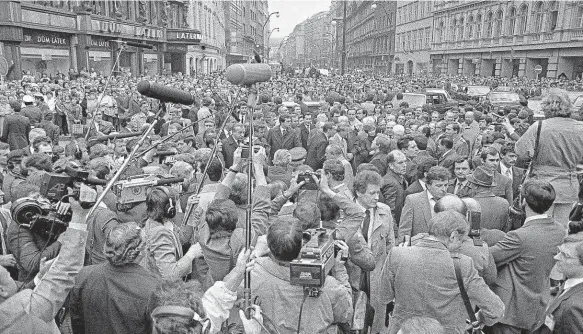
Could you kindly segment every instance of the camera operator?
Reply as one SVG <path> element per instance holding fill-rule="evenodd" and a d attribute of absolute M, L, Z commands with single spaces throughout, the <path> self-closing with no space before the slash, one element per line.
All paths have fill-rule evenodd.
<path fill-rule="evenodd" d="M 204 220 L 198 229 L 197 239 L 201 246 L 205 260 L 209 266 L 209 273 L 214 281 L 222 280 L 234 265 L 234 260 L 245 245 L 245 220 L 239 215 L 236 203 L 232 200 L 234 184 L 237 178 L 242 179 L 248 177 L 244 174 L 239 173 L 243 165 L 241 157 L 241 148 L 236 149 L 234 155 L 233 165 L 229 168 L 229 172 L 223 180 L 213 200 L 208 206 L 204 215 Z M 269 198 L 270 194 L 263 168 L 263 163 L 265 159 L 265 151 L 262 147 L 257 153 L 253 152 L 253 173 L 256 183 L 251 216 L 252 238 L 252 244 L 255 244 L 257 237 L 266 233 L 268 225 L 268 215 L 270 211 Z M 240 198 L 243 193 L 239 190 L 236 201 L 246 201 L 246 198 Z"/>
<path fill-rule="evenodd" d="M 267 235 L 267 245 L 270 252 L 269 256 L 257 258 L 257 262 L 251 273 L 251 287 L 252 297 L 258 299 L 264 312 L 270 319 L 281 334 L 302 333 L 329 333 L 336 330 L 337 325 L 347 326 L 351 323 L 353 312 L 351 291 L 345 267 L 341 257 L 348 253 L 348 247 L 344 242 L 335 241 L 341 249 L 336 257 L 334 268 L 327 277 L 318 297 L 308 297 L 304 291 L 304 287 L 290 284 L 290 262 L 299 256 L 303 243 L 303 232 L 300 221 L 293 217 L 285 216 L 277 219 L 269 228 Z"/>
<path fill-rule="evenodd" d="M 18 271 L 18 280 L 22 282 L 27 283 L 32 280 L 39 270 L 41 259 L 51 260 L 57 256 L 62 243 L 58 239 L 52 243 L 46 236 L 34 232 L 14 222 L 8 225 L 7 233 L 8 248 L 15 258 L 17 263 Z M 26 197 L 48 202 L 48 200 L 42 197 L 39 193 L 39 187 L 26 183 L 21 183 L 15 194 L 14 201 Z M 59 203 L 57 210 L 60 213 L 66 213 L 69 207 L 63 203 Z"/>
<path fill-rule="evenodd" d="M 35 280 L 35 289 L 25 289 L 17 293 L 17 286 L 4 269 L 0 267 L 0 320 L 0 333 L 60 333 L 53 320 L 63 304 L 74 283 L 76 277 L 83 264 L 85 243 L 87 238 L 85 217 L 87 210 L 82 209 L 75 200 L 69 199 L 72 212 L 72 217 L 66 231 L 60 235 L 58 240 L 54 244 L 63 245 L 59 255 L 50 266 L 44 275 L 39 274 Z"/>

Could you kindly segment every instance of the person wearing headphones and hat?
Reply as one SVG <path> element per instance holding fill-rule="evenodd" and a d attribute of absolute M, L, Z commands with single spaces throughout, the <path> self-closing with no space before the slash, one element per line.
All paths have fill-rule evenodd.
<path fill-rule="evenodd" d="M 184 277 L 191 272 L 192 262 L 195 258 L 201 255 L 201 250 L 198 244 L 192 245 L 187 252 L 183 255 L 182 246 L 179 233 L 179 228 L 172 220 L 179 209 L 177 202 L 177 195 L 173 190 L 162 186 L 151 189 L 146 198 L 146 210 L 144 227 L 146 245 L 144 258 L 140 263 L 143 267 L 166 280 L 176 280 Z"/>

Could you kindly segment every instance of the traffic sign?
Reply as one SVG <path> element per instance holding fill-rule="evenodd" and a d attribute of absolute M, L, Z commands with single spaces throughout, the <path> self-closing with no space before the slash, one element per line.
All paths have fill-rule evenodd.
<path fill-rule="evenodd" d="M 541 65 L 537 65 L 534 67 L 534 71 L 538 74 L 540 74 L 541 73 L 543 69 Z"/>

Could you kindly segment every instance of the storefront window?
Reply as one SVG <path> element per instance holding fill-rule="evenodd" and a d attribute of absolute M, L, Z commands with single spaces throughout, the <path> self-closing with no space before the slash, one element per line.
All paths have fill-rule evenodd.
<path fill-rule="evenodd" d="M 144 54 L 143 57 L 144 74 L 147 75 L 157 75 L 159 71 L 158 72 L 159 66 L 159 62 L 157 54 Z"/>

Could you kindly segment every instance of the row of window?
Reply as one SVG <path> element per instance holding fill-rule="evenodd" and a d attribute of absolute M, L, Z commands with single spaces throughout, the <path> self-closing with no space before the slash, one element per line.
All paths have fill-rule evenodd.
<path fill-rule="evenodd" d="M 31 3 L 69 11 L 73 11 L 75 7 L 82 8 L 84 7 L 90 9 L 93 14 L 112 17 L 126 20 L 135 21 L 137 20 L 154 25 L 165 26 L 172 28 L 179 28 L 187 26 L 187 9 L 185 5 L 174 3 L 166 3 L 154 1 L 135 1 L 107 0 L 95 1 L 63 0 L 55 1 L 35 0 Z"/>
<path fill-rule="evenodd" d="M 376 38 L 374 41 L 374 49 L 373 49 L 375 54 L 385 53 L 389 53 L 390 52 L 390 48 L 393 43 L 393 36 L 391 33 L 390 35 Z"/>
<path fill-rule="evenodd" d="M 522 4 L 519 8 L 511 7 L 506 13 L 502 9 L 487 12 L 483 17 L 481 13 L 474 15 L 470 14 L 466 20 L 464 17 L 452 19 L 448 28 L 443 20 L 439 21 L 437 28 L 437 42 L 456 41 L 471 39 L 490 38 L 504 36 L 523 35 L 529 32 L 528 24 L 532 24 L 530 31 L 534 33 L 547 32 L 551 32 L 556 29 L 558 17 L 558 3 L 554 1 L 547 6 L 540 2 L 535 3 L 530 14 L 529 9 L 527 4 Z"/>
<path fill-rule="evenodd" d="M 432 11 L 433 1 L 416 1 L 406 5 L 398 7 L 397 12 L 397 24 L 401 24 L 417 20 L 428 17 L 432 16 Z"/>
<path fill-rule="evenodd" d="M 431 38 L 431 27 L 422 28 L 397 34 L 397 44 L 396 51 L 408 52 L 430 48 Z"/>
<path fill-rule="evenodd" d="M 200 31 L 204 38 L 212 39 L 219 45 L 224 44 L 224 24 L 221 20 L 218 19 L 216 10 L 222 13 L 222 8 L 214 6 L 214 10 L 210 7 L 208 7 L 201 2 L 199 2 L 197 7 L 194 8 L 195 15 L 193 16 L 194 22 L 192 23 L 192 27 Z"/>

